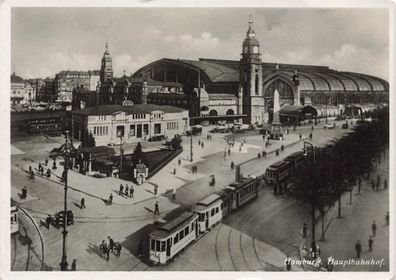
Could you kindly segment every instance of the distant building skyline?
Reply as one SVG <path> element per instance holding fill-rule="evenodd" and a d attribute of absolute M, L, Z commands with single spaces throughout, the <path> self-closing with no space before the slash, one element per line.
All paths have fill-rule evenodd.
<path fill-rule="evenodd" d="M 239 60 L 240 49 L 249 15 L 253 17 L 258 38 L 262 45 L 262 61 L 297 64 L 324 65 L 336 70 L 357 72 L 377 76 L 389 81 L 389 58 L 388 9 L 364 9 L 352 8 L 334 9 L 226 8 L 105 8 L 12 8 L 11 17 L 11 71 L 26 79 L 51 77 L 63 70 L 86 71 L 100 68 L 106 40 L 109 44 L 109 51 L 112 57 L 114 76 L 119 77 L 125 73 L 129 75 L 149 63 L 164 57 L 186 59 L 213 58 Z"/>

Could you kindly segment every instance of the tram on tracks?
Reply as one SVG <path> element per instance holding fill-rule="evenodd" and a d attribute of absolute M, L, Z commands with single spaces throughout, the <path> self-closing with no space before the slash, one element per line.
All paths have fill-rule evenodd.
<path fill-rule="evenodd" d="M 150 246 L 149 259 L 155 263 L 164 264 L 171 260 L 177 254 L 195 240 L 199 234 L 197 224 L 198 216 L 196 213 L 185 211 L 185 212 L 161 225 L 150 234 Z"/>
<path fill-rule="evenodd" d="M 150 261 L 156 264 L 165 264 L 172 260 L 175 256 L 222 221 L 230 212 L 237 210 L 250 201 L 258 197 L 258 191 L 259 179 L 252 177 L 247 178 L 242 178 L 238 181 L 225 187 L 223 191 L 219 193 L 214 193 L 200 201 L 193 207 L 192 211 L 185 211 L 181 214 L 154 229 L 149 236 L 150 249 L 149 256 Z"/>

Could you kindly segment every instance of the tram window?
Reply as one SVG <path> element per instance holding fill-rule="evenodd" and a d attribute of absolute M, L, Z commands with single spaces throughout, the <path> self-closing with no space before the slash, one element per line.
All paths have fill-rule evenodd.
<path fill-rule="evenodd" d="M 161 241 L 161 252 L 166 250 L 166 242 L 165 241 Z"/>
<path fill-rule="evenodd" d="M 176 244 L 179 240 L 179 236 L 177 233 L 176 236 L 174 238 L 174 244 Z"/>
<path fill-rule="evenodd" d="M 11 223 L 13 223 L 14 219 L 13 215 L 12 217 L 11 215 Z"/>
<path fill-rule="evenodd" d="M 185 236 L 187 236 L 189 232 L 189 227 L 186 227 L 184 230 Z"/>
<path fill-rule="evenodd" d="M 216 208 L 216 212 L 214 213 L 218 213 L 219 212 L 219 208 L 217 206 Z"/>
<path fill-rule="evenodd" d="M 204 221 L 205 217 L 204 213 L 199 213 L 199 220 L 200 222 Z"/>
<path fill-rule="evenodd" d="M 155 250 L 155 240 L 152 239 L 151 242 L 151 250 Z"/>
<path fill-rule="evenodd" d="M 215 209 L 213 207 L 211 210 L 211 215 L 212 217 L 215 213 Z"/>
<path fill-rule="evenodd" d="M 191 229 L 193 232 L 194 228 L 194 223 L 192 223 L 191 225 Z"/>
<path fill-rule="evenodd" d="M 180 240 L 184 238 L 184 231 L 183 229 L 180 233 Z"/>
<path fill-rule="evenodd" d="M 160 241 L 156 240 L 156 246 L 155 251 L 159 252 L 160 250 Z"/>
<path fill-rule="evenodd" d="M 223 210 L 223 203 L 220 204 L 220 209 Z"/>

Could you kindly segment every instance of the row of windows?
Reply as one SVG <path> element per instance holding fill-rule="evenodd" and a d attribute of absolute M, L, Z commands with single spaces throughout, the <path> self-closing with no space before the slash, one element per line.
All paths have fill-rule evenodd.
<path fill-rule="evenodd" d="M 215 207 L 211 209 L 210 213 L 210 217 L 211 217 L 218 213 L 220 211 L 218 210 L 223 208 L 223 204 L 221 202 L 220 209 L 219 207 Z M 209 210 L 208 212 L 202 213 L 197 214 L 200 216 L 198 218 L 200 222 L 206 221 L 205 220 L 205 215 L 206 213 L 206 218 L 209 218 Z"/>
<path fill-rule="evenodd" d="M 174 238 L 174 244 L 175 244 L 180 241 L 186 236 L 189 234 L 190 230 L 190 226 L 188 226 L 186 227 L 177 233 L 175 237 Z M 191 223 L 191 231 L 195 230 L 194 229 L 194 223 Z"/>
<path fill-rule="evenodd" d="M 256 190 L 256 186 L 252 184 L 253 185 L 249 185 L 248 187 L 243 188 L 241 192 L 240 193 L 240 198 L 242 198 L 246 196 L 247 195 L 248 195 Z"/>
<path fill-rule="evenodd" d="M 15 213 L 11 215 L 11 223 L 16 223 L 17 221 L 17 214 Z"/>
<path fill-rule="evenodd" d="M 145 119 L 145 114 L 132 114 L 131 117 L 133 119 Z"/>
<path fill-rule="evenodd" d="M 178 128 L 178 124 L 180 123 L 176 122 L 168 122 L 167 125 L 167 129 L 170 130 L 177 130 Z"/>
<path fill-rule="evenodd" d="M 94 129 L 94 133 L 92 134 L 97 135 L 108 135 L 108 126 L 95 126 Z"/>
<path fill-rule="evenodd" d="M 159 104 L 170 104 L 187 105 L 189 101 L 185 100 L 167 99 L 152 98 L 148 98 L 148 102 L 150 103 Z"/>
<path fill-rule="evenodd" d="M 166 241 L 151 240 L 151 242 L 150 246 L 151 250 L 159 252 L 164 252 L 166 249 L 166 245 L 168 242 L 168 247 L 171 246 L 171 238 Z M 188 225 L 177 233 L 173 240 L 173 244 L 175 244 L 182 240 L 185 237 L 190 233 L 190 225 Z M 191 233 L 194 229 L 194 222 L 192 222 L 191 225 Z"/>
<path fill-rule="evenodd" d="M 103 116 L 98 116 L 98 120 L 106 120 L 106 115 L 101 115 Z"/>

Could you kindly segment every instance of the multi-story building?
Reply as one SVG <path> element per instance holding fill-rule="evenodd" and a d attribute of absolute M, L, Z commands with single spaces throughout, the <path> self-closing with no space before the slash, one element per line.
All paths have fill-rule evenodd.
<path fill-rule="evenodd" d="M 10 93 L 11 101 L 11 105 L 17 105 L 30 104 L 37 99 L 36 98 L 36 97 L 34 89 L 29 82 L 26 81 L 22 78 L 13 73 L 10 78 L 11 84 L 11 95 Z"/>
<path fill-rule="evenodd" d="M 73 90 L 77 87 L 82 87 L 87 90 L 95 90 L 98 83 L 100 79 L 98 69 L 93 71 L 62 71 L 55 75 L 54 83 L 55 93 L 57 97 L 57 100 L 64 101 L 72 101 L 72 94 Z"/>
<path fill-rule="evenodd" d="M 188 111 L 174 106 L 161 106 L 150 104 L 134 104 L 130 101 L 125 101 L 120 105 L 100 105 L 73 111 L 73 136 L 79 140 L 88 133 L 92 133 L 95 139 L 96 145 L 119 144 L 121 140 L 126 143 L 131 143 L 146 140 L 154 136 L 158 136 L 162 135 L 169 138 L 173 138 L 177 134 L 182 135 L 189 126 L 189 120 Z"/>

